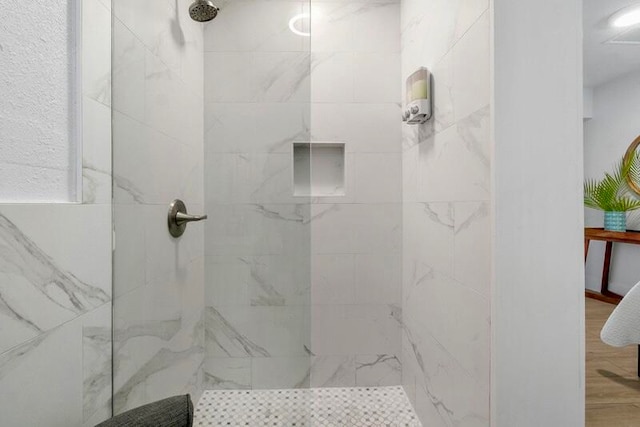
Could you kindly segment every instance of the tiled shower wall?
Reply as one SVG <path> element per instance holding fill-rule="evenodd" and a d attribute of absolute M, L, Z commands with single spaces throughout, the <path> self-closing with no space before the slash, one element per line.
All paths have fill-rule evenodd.
<path fill-rule="evenodd" d="M 314 198 L 312 205 L 312 283 L 311 290 L 312 312 L 311 333 L 313 354 L 311 372 L 311 386 L 354 386 L 397 385 L 401 382 L 400 342 L 402 181 L 401 167 L 400 5 L 399 1 L 315 1 L 311 3 L 312 28 L 311 45 L 312 62 L 311 81 L 311 141 L 340 141 L 346 143 L 346 193 L 344 197 Z"/>
<path fill-rule="evenodd" d="M 259 388 L 317 386 L 383 385 L 400 384 L 401 198 L 399 24 L 399 2 L 345 2 L 235 1 L 224 4 L 218 18 L 205 26 L 205 203 L 213 218 L 206 226 L 207 388 Z M 346 195 L 339 197 L 293 197 L 292 143 L 310 141 L 346 143 Z M 312 37 L 294 35 L 287 27 L 290 17 L 311 11 Z"/>
<path fill-rule="evenodd" d="M 466 425 L 489 426 L 491 220 L 490 213 L 490 40 L 489 0 L 402 0 L 402 67 L 405 78 L 419 66 L 429 66 L 434 76 L 434 118 L 425 126 L 405 126 L 403 141 L 403 316 L 403 384 L 423 423 L 430 426 Z"/>
<path fill-rule="evenodd" d="M 310 265 L 310 206 L 308 197 L 293 197 L 292 145 L 294 141 L 308 141 L 310 85 L 309 77 L 310 61 L 307 38 L 294 35 L 288 28 L 289 19 L 305 11 L 305 2 L 255 0 L 226 2 L 215 20 L 205 25 L 205 190 L 206 208 L 210 216 L 205 233 L 206 269 L 206 352 L 205 375 L 207 388 L 286 388 L 308 386 L 310 338 L 309 297 Z"/>
<path fill-rule="evenodd" d="M 177 198 L 184 200 L 190 213 L 204 212 L 203 187 L 203 99 L 202 26 L 188 18 L 189 0 L 148 0 L 144 1 L 114 0 L 113 132 L 114 222 L 116 236 L 114 258 L 114 412 L 120 412 L 173 394 L 190 393 L 196 401 L 202 388 L 202 366 L 204 357 L 204 228 L 202 224 L 191 224 L 181 238 L 175 239 L 167 231 L 168 204 Z"/>
<path fill-rule="evenodd" d="M 83 164 L 83 204 L 28 204 L 0 205 L 0 422 L 4 426 L 92 426 L 111 415 L 111 147 L 110 104 L 111 33 L 110 0 L 82 0 L 82 24 L 85 29 L 82 42 Z"/>

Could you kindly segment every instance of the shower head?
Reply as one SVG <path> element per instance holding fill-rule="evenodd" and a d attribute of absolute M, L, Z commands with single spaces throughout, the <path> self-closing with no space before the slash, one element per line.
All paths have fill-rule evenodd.
<path fill-rule="evenodd" d="M 189 11 L 190 15 L 193 20 L 199 22 L 207 22 L 212 20 L 218 15 L 219 8 L 215 6 L 211 0 L 197 0 L 190 6 Z"/>

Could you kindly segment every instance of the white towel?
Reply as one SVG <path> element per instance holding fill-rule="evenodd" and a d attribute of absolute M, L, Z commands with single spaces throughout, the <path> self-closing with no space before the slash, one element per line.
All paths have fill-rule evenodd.
<path fill-rule="evenodd" d="M 640 344 L 640 282 L 630 290 L 615 309 L 608 319 L 601 331 L 600 338 L 607 344 L 616 347 L 621 347 L 629 345 L 636 345 Z"/>

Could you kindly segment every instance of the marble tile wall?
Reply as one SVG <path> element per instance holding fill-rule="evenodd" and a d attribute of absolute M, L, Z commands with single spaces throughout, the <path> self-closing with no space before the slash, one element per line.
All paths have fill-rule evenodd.
<path fill-rule="evenodd" d="M 212 218 L 206 224 L 205 242 L 206 262 L 206 347 L 205 386 L 210 389 L 281 388 L 309 386 L 310 342 L 310 198 L 293 196 L 292 146 L 294 141 L 309 141 L 310 62 L 309 39 L 290 32 L 288 24 L 291 18 L 308 10 L 306 1 L 229 1 L 222 4 L 219 16 L 205 27 L 205 205 Z"/>
<path fill-rule="evenodd" d="M 188 17 L 189 0 L 148 0 L 144 1 L 114 0 L 113 41 L 113 160 L 115 249 L 114 260 L 114 412 L 119 413 L 136 406 L 176 394 L 190 393 L 196 401 L 202 389 L 204 354 L 204 225 L 192 223 L 181 238 L 175 239 L 169 235 L 166 224 L 169 203 L 178 197 L 185 202 L 190 213 L 204 212 L 203 181 L 203 27 Z"/>
<path fill-rule="evenodd" d="M 403 273 L 402 382 L 424 425 L 437 426 L 462 425 L 489 426 L 490 366 L 490 273 L 491 260 L 490 173 L 490 20 L 488 0 L 402 0 L 402 74 L 405 78 L 420 66 L 430 67 L 434 77 L 434 117 L 426 126 L 404 126 L 402 147 L 403 187 Z"/>
<path fill-rule="evenodd" d="M 312 1 L 311 5 L 311 49 L 312 61 L 311 84 L 311 141 L 340 141 L 346 143 L 346 195 L 342 197 L 313 198 L 312 203 L 312 348 L 311 385 L 316 387 L 337 386 L 384 386 L 401 384 L 401 300 L 402 178 L 401 165 L 400 1 Z"/>
<path fill-rule="evenodd" d="M 207 387 L 213 388 L 248 388 L 400 384 L 401 200 L 401 160 L 399 36 L 400 10 L 398 2 L 250 1 L 225 2 L 218 18 L 205 26 L 205 194 L 207 210 L 215 217 L 206 227 Z M 346 143 L 346 195 L 342 197 L 293 197 L 292 143 L 310 141 Z M 301 37 L 288 30 L 289 18 L 302 13 L 312 13 L 311 38 Z"/>
<path fill-rule="evenodd" d="M 0 415 L 2 426 L 91 426 L 111 416 L 111 240 L 111 3 L 106 0 L 82 0 L 82 25 L 84 29 L 82 42 L 83 160 L 83 204 L 0 204 Z"/>

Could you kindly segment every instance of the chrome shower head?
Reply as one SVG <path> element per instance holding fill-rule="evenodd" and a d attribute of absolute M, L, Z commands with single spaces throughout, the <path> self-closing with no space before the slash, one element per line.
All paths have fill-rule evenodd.
<path fill-rule="evenodd" d="M 189 13 L 191 17 L 194 21 L 201 22 L 207 22 L 212 20 L 218 15 L 219 8 L 215 6 L 211 0 L 197 0 L 189 7 Z"/>

